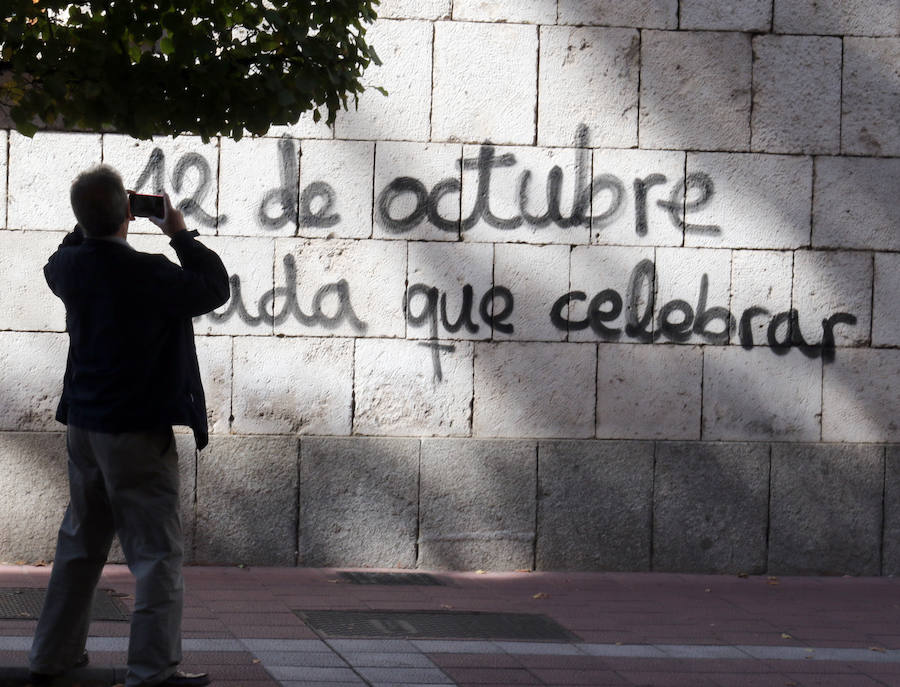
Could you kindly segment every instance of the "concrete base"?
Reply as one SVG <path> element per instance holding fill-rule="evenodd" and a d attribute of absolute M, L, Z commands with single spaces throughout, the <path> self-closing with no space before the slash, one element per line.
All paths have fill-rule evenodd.
<path fill-rule="evenodd" d="M 511 570 L 515 569 L 837 575 L 900 575 L 900 446 L 870 444 L 593 440 L 503 440 L 215 435 L 196 461 L 196 487 L 188 437 L 179 437 L 184 463 L 183 507 L 188 547 L 194 561 L 227 564 Z M 66 499 L 64 436 L 56 432 L 0 432 L 0 520 L 10 525 L 0 530 L 0 562 L 50 560 Z"/>

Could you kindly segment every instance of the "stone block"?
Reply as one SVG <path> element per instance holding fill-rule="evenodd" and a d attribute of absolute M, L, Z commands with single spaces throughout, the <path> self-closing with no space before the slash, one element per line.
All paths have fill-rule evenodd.
<path fill-rule="evenodd" d="M 31 431 L 51 431 L 61 428 L 54 418 L 61 392 L 68 350 L 68 335 L 58 333 L 0 332 L 0 430 Z"/>
<path fill-rule="evenodd" d="M 355 359 L 354 434 L 397 436 L 469 436 L 471 429 L 471 407 L 473 395 L 473 345 L 464 341 L 439 350 L 417 341 L 360 339 L 356 343 Z"/>
<path fill-rule="evenodd" d="M 821 360 L 808 358 L 795 348 L 779 356 L 767 348 L 756 347 L 749 351 L 737 346 L 715 347 L 704 349 L 703 422 L 702 437 L 707 440 L 794 441 L 816 441 L 820 440 L 821 388 Z"/>
<path fill-rule="evenodd" d="M 678 25 L 678 0 L 629 0 L 625 2 L 618 0 L 558 0 L 558 24 L 618 26 L 664 29 L 675 29 Z"/>
<path fill-rule="evenodd" d="M 233 432 L 252 434 L 312 434 L 335 435 L 349 434 L 351 429 L 352 380 L 353 368 L 353 340 L 346 339 L 239 337 L 234 341 Z"/>
<path fill-rule="evenodd" d="M 194 563 L 195 510 L 197 465 L 197 455 L 195 439 L 192 434 L 181 434 L 176 430 L 175 439 L 179 462 L 180 496 L 179 501 L 182 523 L 185 563 Z M 114 547 L 121 551 L 117 537 L 114 541 Z M 120 560 L 124 563 L 124 553 Z M 108 560 L 113 560 L 111 555 Z"/>
<path fill-rule="evenodd" d="M 9 147 L 6 227 L 13 229 L 26 229 L 71 231 L 76 222 L 70 203 L 70 186 L 77 175 L 101 162 L 101 138 L 99 134 L 39 132 L 30 139 L 13 130 L 9 135 Z M 52 173 L 48 173 L 48 161 L 52 161 Z"/>
<path fill-rule="evenodd" d="M 769 31 L 772 19 L 772 3 L 768 0 L 744 0 L 740 2 L 722 2 L 718 0 L 681 0 L 679 29 L 726 30 L 757 32 Z"/>
<path fill-rule="evenodd" d="M 716 249 L 668 248 L 656 250 L 657 267 L 655 315 L 656 327 L 661 333 L 661 341 L 670 341 L 676 343 L 702 343 L 723 344 L 729 342 L 731 325 L 725 312 L 730 312 L 731 266 L 731 251 Z"/>
<path fill-rule="evenodd" d="M 594 436 L 594 422 L 596 347 L 591 344 L 565 343 L 529 343 L 506 342 L 495 344 L 476 343 L 475 354 L 473 436 L 486 437 L 588 438 Z"/>
<path fill-rule="evenodd" d="M 690 246 L 775 249 L 788 249 L 810 245 L 810 220 L 813 166 L 811 158 L 792 156 L 728 153 L 688 153 L 687 158 L 687 175 L 697 181 L 688 182 L 687 204 L 697 206 L 686 214 L 685 244 Z"/>
<path fill-rule="evenodd" d="M 885 495 L 883 547 L 882 575 L 900 576 L 900 446 L 895 445 L 886 447 L 885 463 Z"/>
<path fill-rule="evenodd" d="M 288 287 L 275 293 L 275 335 L 346 336 L 404 336 L 403 300 L 406 268 L 406 245 L 395 241 L 375 241 L 278 239 L 276 245 L 276 265 L 283 267 L 284 277 L 275 281 Z"/>
<path fill-rule="evenodd" d="M 760 574 L 766 570 L 766 554 L 770 465 L 769 446 L 765 444 L 679 443 L 657 443 L 654 492 L 653 533 L 653 571 L 705 573 L 737 573 Z"/>
<path fill-rule="evenodd" d="M 680 32 L 647 32 L 642 35 L 640 114 L 640 147 L 740 151 L 749 149 L 750 139 L 751 81 L 751 46 L 749 33 Z"/>
<path fill-rule="evenodd" d="M 6 150 L 8 154 L 0 154 L 0 178 L 7 178 L 8 155 L 9 147 L 9 131 L 0 131 L 0 151 Z M 7 184 L 0 184 L 0 222 L 2 222 L 2 227 L 7 227 Z"/>
<path fill-rule="evenodd" d="M 197 336 L 195 340 L 202 384 L 205 392 L 209 430 L 213 433 L 228 433 L 230 424 L 232 376 L 232 337 L 212 336 Z"/>
<path fill-rule="evenodd" d="M 413 242 L 408 244 L 409 259 L 407 280 L 409 297 L 406 307 L 408 324 L 407 334 L 408 338 L 481 339 L 491 338 L 492 322 L 486 322 L 480 314 L 480 303 L 492 289 L 493 247 L 489 244 L 450 244 L 443 242 Z M 432 288 L 437 289 L 440 303 L 426 291 Z"/>
<path fill-rule="evenodd" d="M 536 553 L 536 570 L 648 571 L 650 567 L 654 448 L 651 442 L 549 441 L 541 441 L 538 447 L 538 519 Z"/>
<path fill-rule="evenodd" d="M 354 438 L 305 438 L 301 439 L 299 522 L 299 564 L 303 566 L 413 568 L 417 562 L 415 551 L 419 502 L 419 441 L 415 439 Z"/>
<path fill-rule="evenodd" d="M 731 337 L 731 343 L 738 343 L 743 346 L 765 346 L 768 341 L 768 332 L 773 316 L 791 310 L 791 283 L 793 271 L 793 253 L 788 251 L 739 250 L 732 252 L 731 297 L 731 310 L 738 326 Z M 758 315 L 754 314 L 758 308 L 764 309 Z"/>
<path fill-rule="evenodd" d="M 616 150 L 604 149 L 593 152 L 594 186 L 592 229 L 592 243 L 608 245 L 679 246 L 683 244 L 683 215 L 674 215 L 658 203 L 675 203 L 683 207 L 685 155 L 682 151 Z"/>
<path fill-rule="evenodd" d="M 458 21 L 503 22 L 516 23 L 555 24 L 557 17 L 557 11 L 554 3 L 549 3 L 544 0 L 521 0 L 515 3 L 509 3 L 504 0 L 454 0 L 452 8 L 452 19 Z"/>
<path fill-rule="evenodd" d="M 245 137 L 238 141 L 222 138 L 221 147 L 218 205 L 219 211 L 226 219 L 220 221 L 219 234 L 230 236 L 292 236 L 296 233 L 298 212 L 297 191 L 300 152 L 296 141 L 289 138 L 259 138 Z"/>
<path fill-rule="evenodd" d="M 298 139 L 334 139 L 334 129 L 326 123 L 327 108 L 320 108 L 321 118 L 319 122 L 315 122 L 312 111 L 308 111 L 301 115 L 295 123 L 287 125 L 273 125 L 265 135 L 278 138 L 287 137 Z"/>
<path fill-rule="evenodd" d="M 638 87 L 639 76 L 640 38 L 638 31 L 633 29 L 587 28 L 574 28 L 563 26 L 542 26 L 540 30 L 540 49 L 538 135 L 538 144 L 557 146 L 635 147 L 637 143 Z M 587 140 L 579 140 L 582 124 L 586 129 Z M 576 121 L 580 127 L 572 129 Z"/>
<path fill-rule="evenodd" d="M 335 133 L 338 138 L 353 139 L 395 139 L 429 141 L 432 80 L 432 63 L 433 23 L 425 21 L 399 21 L 384 19 L 376 21 L 367 31 L 366 41 L 375 48 L 383 62 L 381 66 L 371 64 L 363 76 L 362 83 L 367 89 L 359 95 L 358 106 L 339 112 L 335 125 Z M 373 88 L 380 87 L 389 92 L 387 97 Z"/>
<path fill-rule="evenodd" d="M 895 3 L 878 0 L 842 0 L 838 2 L 822 2 L 818 0 L 776 0 L 774 4 L 774 30 L 778 33 L 872 35 L 896 35 L 900 20 L 900 8 Z"/>
<path fill-rule="evenodd" d="M 525 441 L 489 441 L 465 439 L 424 439 L 421 446 L 420 517 L 418 567 L 461 570 L 513 570 L 534 567 L 537 453 L 535 442 Z"/>
<path fill-rule="evenodd" d="M 570 265 L 570 288 L 584 296 L 569 301 L 568 307 L 563 308 L 562 315 L 568 322 L 570 341 L 628 341 L 631 337 L 625 332 L 627 323 L 632 320 L 638 321 L 648 307 L 647 289 L 631 289 L 640 265 L 646 261 L 653 263 L 654 251 L 651 247 L 638 248 L 587 246 L 576 246 L 571 250 Z M 635 312 L 631 312 L 629 294 L 634 290 Z M 596 310 L 600 313 L 600 317 L 589 317 L 589 311 Z M 622 302 L 618 315 L 614 316 L 618 302 Z M 648 325 L 647 330 L 652 329 L 652 320 Z"/>
<path fill-rule="evenodd" d="M 896 117 L 900 105 L 900 38 L 844 38 L 841 144 L 841 151 L 845 154 L 885 156 L 900 156 L 900 128 L 897 124 Z M 900 10 L 896 10 L 895 31 L 900 27 Z"/>
<path fill-rule="evenodd" d="M 3 297 L 0 301 L 0 330 L 65 331 L 65 311 L 61 300 L 52 295 L 44 277 L 43 268 L 51 254 L 55 252 L 65 234 L 58 233 L 26 231 L 22 232 L 2 231 L 0 235 L 0 271 L 3 275 Z"/>
<path fill-rule="evenodd" d="M 58 529 L 69 501 L 65 434 L 60 432 L 38 432 L 2 431 L 0 435 L 0 520 L 5 524 L 0 529 L 0 561 L 7 563 L 49 561 L 54 558 Z"/>
<path fill-rule="evenodd" d="M 896 298 L 900 291 L 900 254 L 878 253 L 875 257 L 872 342 L 872 346 L 900 346 L 900 299 Z"/>
<path fill-rule="evenodd" d="M 374 143 L 363 141 L 307 141 L 303 143 L 300 167 L 300 224 L 298 232 L 300 236 L 326 238 L 338 237 L 347 238 L 369 238 L 372 234 L 372 191 L 373 185 Z"/>
<path fill-rule="evenodd" d="M 900 159 L 882 159 L 839 157 L 819 157 L 815 163 L 815 173 L 812 234 L 814 247 L 840 247 L 873 250 L 900 251 L 900 233 L 896 229 L 900 222 L 900 205 L 896 201 L 896 188 L 900 187 Z"/>
<path fill-rule="evenodd" d="M 451 0 L 382 0 L 378 8 L 378 16 L 384 18 L 409 19 L 449 19 L 451 14 Z"/>
<path fill-rule="evenodd" d="M 225 231 L 229 221 L 227 216 L 218 216 L 219 145 L 216 138 L 204 144 L 201 138 L 196 136 L 156 137 L 150 140 L 138 140 L 127 136 L 107 134 L 103 136 L 103 161 L 118 170 L 127 189 L 147 194 L 168 193 L 174 205 L 183 211 L 188 228 L 208 234 Z M 160 230 L 146 218 L 140 218 L 129 226 L 129 234 L 145 233 L 158 234 Z"/>
<path fill-rule="evenodd" d="M 280 286 L 284 285 L 285 271 L 283 262 L 275 260 L 275 240 L 270 238 L 252 237 L 203 237 L 202 242 L 220 256 L 231 278 L 231 297 L 225 305 L 212 312 L 195 319 L 195 332 L 204 334 L 227 335 L 271 335 L 273 331 L 273 312 L 272 308 L 273 270 L 276 276 L 274 281 Z"/>
<path fill-rule="evenodd" d="M 879 446 L 774 444 L 772 448 L 772 466 L 768 568 L 769 574 L 792 575 L 878 575 L 881 570 L 882 509 L 884 480 L 884 448 Z"/>
<path fill-rule="evenodd" d="M 569 266 L 570 246 L 537 246 L 521 244 L 496 244 L 494 251 L 494 279 L 496 284 L 510 290 L 514 298 L 514 308 L 508 321 L 515 328 L 509 333 L 495 328 L 494 340 L 562 341 L 566 339 L 567 330 L 558 328 L 551 320 L 550 314 L 555 301 L 569 290 Z"/>
<path fill-rule="evenodd" d="M 496 144 L 533 144 L 536 131 L 538 32 L 535 26 L 456 22 L 440 22 L 435 24 L 434 45 L 434 83 L 431 122 L 431 139 L 448 141 L 490 141 Z"/>
<path fill-rule="evenodd" d="M 614 439 L 700 439 L 702 364 L 702 349 L 697 346 L 622 344 L 599 344 L 598 349 L 597 403 L 597 437 Z"/>
<path fill-rule="evenodd" d="M 849 346 L 868 345 L 870 338 L 871 308 L 873 284 L 873 260 L 871 254 L 855 252 L 809 251 L 797 251 L 794 256 L 793 305 L 799 312 L 800 329 L 807 343 L 818 344 L 822 342 L 824 328 L 821 321 L 837 313 L 849 313 L 857 319 L 855 324 L 838 325 L 834 330 L 834 341 L 837 346 Z"/>
<path fill-rule="evenodd" d="M 590 180 L 590 152 L 585 149 L 573 149 L 522 147 L 504 148 L 484 146 L 464 146 L 464 170 L 462 185 L 462 231 L 464 240 L 483 242 L 573 243 L 589 243 L 589 204 L 582 198 Z"/>
<path fill-rule="evenodd" d="M 432 144 L 401 142 L 378 142 L 375 155 L 375 180 L 374 237 L 414 240 L 438 240 L 457 241 L 459 237 L 461 182 L 460 161 L 462 157 L 462 146 L 455 144 Z"/>
<path fill-rule="evenodd" d="M 834 361 L 825 365 L 823 383 L 823 440 L 849 442 L 900 442 L 900 397 L 897 392 L 897 381 L 900 377 L 900 350 L 843 349 L 837 351 Z"/>
<path fill-rule="evenodd" d="M 197 471 L 197 510 L 195 544 L 195 557 L 198 562 L 231 565 L 243 563 L 257 565 L 293 565 L 295 561 L 296 541 L 296 516 L 298 480 L 298 439 L 291 437 L 212 436 L 208 447 L 200 452 Z"/>
<path fill-rule="evenodd" d="M 753 78 L 752 150 L 773 153 L 807 153 L 834 154 L 840 151 L 841 110 L 841 76 L 842 42 L 837 37 L 764 35 L 753 38 L 754 69 Z M 798 102 L 804 103 L 802 108 L 797 107 Z"/>

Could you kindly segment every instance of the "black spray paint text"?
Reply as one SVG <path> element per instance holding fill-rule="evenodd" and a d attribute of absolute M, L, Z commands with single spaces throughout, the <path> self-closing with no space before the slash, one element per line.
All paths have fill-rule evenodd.
<path fill-rule="evenodd" d="M 656 267 L 653 261 L 644 258 L 631 271 L 624 293 L 607 287 L 593 294 L 574 289 L 559 296 L 547 314 L 552 324 L 558 331 L 571 332 L 591 330 L 600 341 L 611 342 L 629 339 L 643 344 L 662 340 L 682 344 L 697 336 L 703 344 L 727 345 L 735 333 L 741 346 L 748 350 L 758 345 L 768 346 L 775 354 L 783 355 L 794 347 L 810 358 L 822 357 L 824 362 L 833 362 L 835 353 L 835 327 L 856 325 L 857 319 L 852 313 L 838 312 L 821 319 L 821 338 L 819 343 L 809 343 L 800 326 L 800 317 L 796 308 L 776 313 L 760 305 L 747 307 L 739 316 L 723 306 L 708 303 L 709 274 L 698 274 L 699 294 L 695 304 L 683 299 L 673 299 L 656 307 Z M 441 340 L 441 329 L 452 335 L 462 330 L 488 338 L 514 332 L 515 296 L 509 288 L 498 284 L 478 295 L 470 284 L 462 284 L 458 298 L 430 284 L 415 283 L 408 286 L 401 302 L 406 321 L 411 328 L 428 327 L 429 340 L 419 343 L 432 349 L 432 360 L 435 379 L 442 379 L 440 352 L 454 352 L 454 345 Z M 299 284 L 295 257 L 288 253 L 282 260 L 283 284 L 267 291 L 256 301 L 254 313 L 245 302 L 240 277 L 231 275 L 232 296 L 225 308 L 207 315 L 215 323 L 227 322 L 235 316 L 251 327 L 263 325 L 277 326 L 291 318 L 305 327 L 321 327 L 332 331 L 347 323 L 355 334 L 364 335 L 368 326 L 357 314 L 351 302 L 350 286 L 344 278 L 318 286 L 309 304 L 301 304 L 297 292 Z M 766 341 L 754 341 L 754 324 L 767 320 Z M 573 316 L 570 306 L 575 303 L 587 303 L 585 316 Z"/>
<path fill-rule="evenodd" d="M 498 153 L 494 145 L 481 145 L 477 156 L 459 158 L 455 176 L 448 176 L 428 189 L 423 181 L 411 176 L 396 176 L 382 189 L 375 200 L 375 221 L 389 233 L 399 236 L 409 232 L 426 220 L 440 230 L 452 233 L 467 232 L 483 221 L 492 228 L 511 231 L 524 227 L 542 229 L 552 225 L 562 228 L 587 227 L 600 230 L 620 217 L 630 193 L 634 209 L 634 231 L 637 236 L 648 235 L 651 212 L 655 206 L 670 225 L 680 232 L 716 235 L 722 231 L 718 225 L 693 224 L 687 221 L 688 214 L 706 207 L 715 194 L 713 181 L 705 172 L 694 172 L 675 181 L 657 172 L 624 181 L 610 171 L 591 176 L 591 151 L 588 146 L 587 128 L 582 125 L 578 131 L 573 168 L 574 181 L 569 215 L 562 213 L 565 172 L 555 164 L 546 175 L 542 214 L 531 214 L 533 173 L 530 169 L 522 169 L 513 188 L 518 203 L 519 213 L 508 217 L 499 217 L 495 212 L 497 185 L 494 175 L 495 169 L 515 167 L 518 163 L 515 153 Z M 295 140 L 285 138 L 278 140 L 277 161 L 278 185 L 264 192 L 256 210 L 257 223 L 265 229 L 275 231 L 290 223 L 309 228 L 329 228 L 341 223 L 338 196 L 333 186 L 325 180 L 313 181 L 300 188 L 298 172 L 300 156 Z M 209 214 L 200 206 L 214 189 L 214 176 L 209 162 L 199 153 L 187 152 L 174 163 L 171 180 L 174 193 L 184 196 L 177 205 L 185 215 L 204 227 L 223 226 L 229 221 L 225 214 Z M 166 190 L 166 158 L 162 148 L 152 150 L 144 167 L 131 187 L 138 191 L 148 188 L 156 194 Z M 467 171 L 475 174 L 475 203 L 465 218 L 459 219 L 444 217 L 438 208 L 444 198 L 461 193 Z M 665 197 L 651 205 L 648 199 L 650 188 L 671 184 Z M 397 215 L 396 205 L 405 195 L 412 201 L 412 209 Z M 195 187 L 188 190 L 186 179 L 192 169 L 197 179 Z"/>

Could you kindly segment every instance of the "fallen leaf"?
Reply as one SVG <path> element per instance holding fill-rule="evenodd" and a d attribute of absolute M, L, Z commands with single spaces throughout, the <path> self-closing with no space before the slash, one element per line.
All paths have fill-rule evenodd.
<path fill-rule="evenodd" d="M 781 636 L 784 639 L 793 639 L 793 638 L 790 634 L 786 633 L 782 633 Z"/>
<path fill-rule="evenodd" d="M 543 599 L 550 598 L 550 595 L 546 593 L 540 592 L 541 593 L 534 594 L 532 598 L 535 599 Z"/>
<path fill-rule="evenodd" d="M 748 575 L 750 574 L 742 572 L 737 574 L 737 576 L 742 579 L 746 579 L 750 576 Z"/>
<path fill-rule="evenodd" d="M 886 652 L 886 649 L 882 647 L 874 646 L 869 648 L 870 651 L 879 652 Z"/>
<path fill-rule="evenodd" d="M 252 661 L 253 664 L 259 664 L 261 661 L 261 659 L 255 658 L 253 658 Z"/>
<path fill-rule="evenodd" d="M 480 569 L 475 571 L 475 574 L 479 575 L 483 575 L 486 574 L 486 571 Z"/>
<path fill-rule="evenodd" d="M 518 569 L 514 572 L 523 573 L 530 573 L 533 572 L 529 569 Z"/>

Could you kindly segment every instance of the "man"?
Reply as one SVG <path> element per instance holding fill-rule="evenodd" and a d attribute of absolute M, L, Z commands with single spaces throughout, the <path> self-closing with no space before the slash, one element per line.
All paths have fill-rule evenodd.
<path fill-rule="evenodd" d="M 210 682 L 206 674 L 190 675 L 177 670 L 181 657 L 181 623 L 183 600 L 181 520 L 178 511 L 178 467 L 172 424 L 191 425 L 199 449 L 208 442 L 205 404 L 190 319 L 224 304 L 229 296 L 228 275 L 219 257 L 186 230 L 184 219 L 165 196 L 163 218 L 151 218 L 168 237 L 181 263 L 181 268 L 162 256 L 135 251 L 126 241 L 131 214 L 129 199 L 117 171 L 102 165 L 80 174 L 71 185 L 70 199 L 78 225 L 49 260 L 43 271 L 52 292 L 64 302 L 70 345 L 57 419 L 66 425 L 70 502 L 59 531 L 54 567 L 29 658 L 34 681 L 50 681 L 55 676 L 87 663 L 86 645 L 92 599 L 114 535 L 118 534 L 129 567 L 136 580 L 135 607 L 131 622 L 126 687 L 200 687 Z"/>

